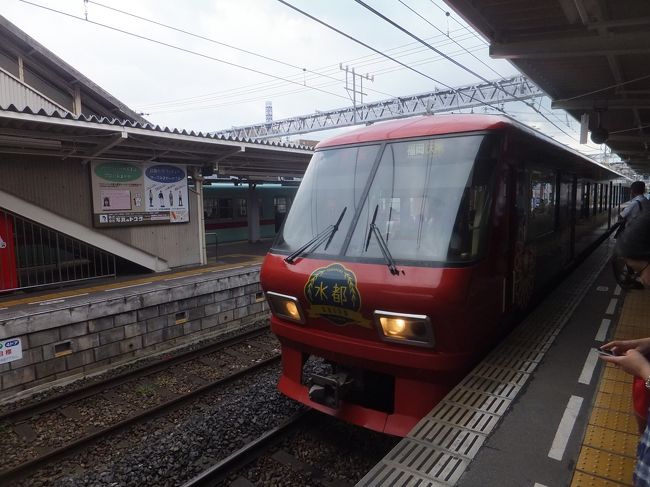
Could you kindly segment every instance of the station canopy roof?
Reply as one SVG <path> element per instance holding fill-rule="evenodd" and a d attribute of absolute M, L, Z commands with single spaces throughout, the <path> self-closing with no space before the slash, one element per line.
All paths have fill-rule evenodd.
<path fill-rule="evenodd" d="M 566 109 L 578 121 L 584 113 L 589 114 L 589 129 L 605 128 L 606 144 L 638 174 L 650 175 L 650 3 L 646 0 L 444 0 L 452 8 L 489 41 L 491 57 L 509 60 L 552 98 L 554 108 Z"/>
<path fill-rule="evenodd" d="M 43 110 L 35 113 L 28 108 L 20 110 L 11 105 L 7 107 L 0 107 L 0 154 L 16 154 L 54 157 L 58 159 L 86 162 L 97 160 L 107 160 L 139 163 L 152 162 L 183 164 L 200 168 L 216 168 L 219 177 L 234 177 L 244 181 L 267 181 L 283 177 L 302 177 L 314 151 L 309 147 L 278 142 L 245 140 L 199 132 L 171 129 L 150 124 L 93 116 L 78 116 L 56 112 L 47 113 Z"/>

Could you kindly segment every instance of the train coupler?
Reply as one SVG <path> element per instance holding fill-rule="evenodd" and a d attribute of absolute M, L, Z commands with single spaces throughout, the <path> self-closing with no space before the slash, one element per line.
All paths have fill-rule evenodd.
<path fill-rule="evenodd" d="M 345 372 L 341 372 L 327 376 L 323 376 L 316 374 L 311 374 L 307 379 L 306 383 L 309 388 L 309 398 L 315 402 L 332 408 L 337 409 L 347 393 L 351 388 L 353 380 L 349 373 Z"/>

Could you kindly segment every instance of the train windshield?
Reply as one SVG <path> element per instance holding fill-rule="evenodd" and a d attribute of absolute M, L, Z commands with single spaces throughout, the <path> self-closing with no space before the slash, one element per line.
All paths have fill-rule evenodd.
<path fill-rule="evenodd" d="M 391 142 L 386 144 L 375 169 L 373 164 L 378 155 L 379 146 L 371 146 L 326 150 L 316 153 L 302 183 L 275 249 L 293 251 L 329 225 L 333 224 L 344 207 L 349 207 L 337 233 L 328 250 L 313 249 L 314 254 L 333 254 L 355 259 L 384 259 L 378 238 L 368 236 L 373 219 L 392 257 L 397 261 L 440 262 L 464 262 L 478 258 L 483 247 L 491 199 L 491 183 L 494 170 L 496 145 L 492 136 L 469 135 Z"/>
<path fill-rule="evenodd" d="M 361 198 L 380 149 L 380 144 L 376 145 L 320 151 L 314 154 L 296 195 L 292 206 L 274 246 L 275 249 L 294 252 L 328 227 L 337 223 L 339 217 L 343 214 L 338 230 L 333 234 L 328 246 L 324 244 L 312 250 L 320 254 L 339 255 L 355 214 L 362 203 Z"/>

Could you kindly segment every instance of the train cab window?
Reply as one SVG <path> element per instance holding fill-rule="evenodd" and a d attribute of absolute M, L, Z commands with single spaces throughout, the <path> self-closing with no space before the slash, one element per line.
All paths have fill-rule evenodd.
<path fill-rule="evenodd" d="M 393 258 L 399 260 L 444 262 L 465 261 L 478 257 L 482 248 L 490 204 L 490 190 L 496 157 L 490 152 L 497 145 L 491 142 L 496 138 L 481 136 L 462 136 L 445 138 L 399 142 L 387 144 L 346 253 L 350 257 L 382 259 L 379 240 L 372 236 L 368 239 L 370 224 L 374 221 Z"/>
<path fill-rule="evenodd" d="M 538 170 L 530 170 L 530 202 L 528 210 L 527 235 L 527 239 L 534 239 L 555 230 L 556 176 L 554 172 Z"/>
<path fill-rule="evenodd" d="M 328 246 L 324 241 L 311 251 L 315 254 L 338 255 L 342 252 L 342 247 L 354 216 L 362 202 L 361 198 L 367 185 L 371 169 L 375 163 L 381 146 L 375 144 L 365 146 L 338 148 L 317 151 L 314 155 L 296 194 L 290 211 L 273 247 L 274 250 L 293 252 L 327 229 L 331 225 L 335 225 L 340 218 L 339 229 L 331 235 Z"/>

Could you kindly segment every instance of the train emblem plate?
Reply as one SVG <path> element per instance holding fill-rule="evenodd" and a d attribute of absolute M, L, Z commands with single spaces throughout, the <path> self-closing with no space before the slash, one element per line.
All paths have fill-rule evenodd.
<path fill-rule="evenodd" d="M 360 314 L 361 304 L 361 296 L 357 287 L 356 275 L 350 270 L 337 263 L 316 270 L 311 274 L 304 288 L 304 293 L 307 300 L 311 305 L 308 311 L 309 316 L 313 318 L 324 318 L 337 325 L 355 324 L 366 327 L 371 327 L 371 322 Z"/>

